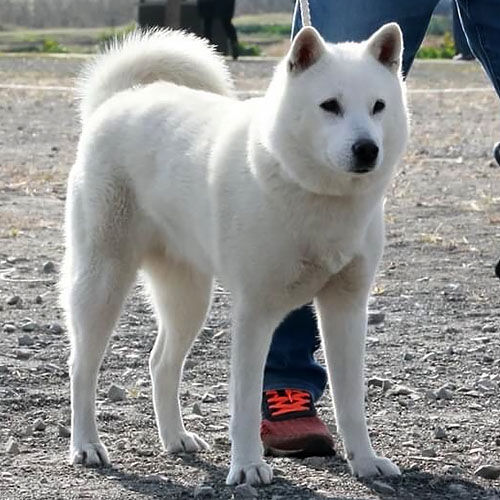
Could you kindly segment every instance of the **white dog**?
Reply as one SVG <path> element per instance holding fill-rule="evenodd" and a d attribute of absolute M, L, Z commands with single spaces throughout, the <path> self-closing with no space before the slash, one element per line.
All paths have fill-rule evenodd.
<path fill-rule="evenodd" d="M 68 186 L 63 296 L 71 339 L 72 463 L 109 464 L 108 453 L 99 438 L 95 418 L 95 392 L 99 365 L 125 296 L 140 268 L 144 272 L 158 319 L 159 331 L 150 361 L 156 419 L 162 444 L 168 452 L 196 452 L 208 445 L 184 427 L 179 407 L 178 390 L 183 361 L 204 321 L 210 301 L 214 275 L 233 293 L 233 322 L 231 405 L 232 460 L 227 483 L 270 483 L 273 470 L 263 461 L 259 432 L 263 369 L 273 331 L 290 310 L 314 299 L 327 358 L 337 421 L 352 472 L 359 476 L 399 474 L 399 469 L 389 460 L 376 455 L 371 445 L 364 414 L 364 341 L 367 319 L 367 301 L 383 245 L 383 195 L 407 141 L 408 128 L 404 85 L 401 78 L 402 35 L 397 24 L 386 24 L 364 43 L 327 44 L 312 27 L 301 29 L 288 54 L 278 67 L 264 98 L 237 101 L 224 63 L 202 40 L 178 32 L 160 31 L 133 34 L 98 58 L 81 83 L 83 129 Z"/>

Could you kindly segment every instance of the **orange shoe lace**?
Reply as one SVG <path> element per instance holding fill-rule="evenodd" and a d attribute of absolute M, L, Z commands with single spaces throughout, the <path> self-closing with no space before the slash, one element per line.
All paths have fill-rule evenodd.
<path fill-rule="evenodd" d="M 269 410 L 272 417 L 276 417 L 282 415 L 293 412 L 300 412 L 309 410 L 311 402 L 311 395 L 306 391 L 295 389 L 285 389 L 279 392 L 285 393 L 281 396 L 277 390 L 271 390 L 265 391 Z"/>

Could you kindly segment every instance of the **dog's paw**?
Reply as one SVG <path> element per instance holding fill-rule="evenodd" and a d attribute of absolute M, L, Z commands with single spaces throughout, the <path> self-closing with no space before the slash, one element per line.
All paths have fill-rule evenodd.
<path fill-rule="evenodd" d="M 166 440 L 165 450 L 169 453 L 175 454 L 178 453 L 194 453 L 209 449 L 210 448 L 208 444 L 196 434 L 191 432 L 184 432 L 177 435 L 174 439 Z"/>
<path fill-rule="evenodd" d="M 379 457 L 375 455 L 366 457 L 354 458 L 348 461 L 351 471 L 356 477 L 363 478 L 380 475 L 385 476 L 396 476 L 401 475 L 400 468 L 385 457 Z"/>
<path fill-rule="evenodd" d="M 263 462 L 240 465 L 242 464 L 232 464 L 226 480 L 226 485 L 234 485 L 243 483 L 247 483 L 251 485 L 256 485 L 269 484 L 272 482 L 273 476 L 272 468 L 264 462 Z"/>
<path fill-rule="evenodd" d="M 108 453 L 105 446 L 100 442 L 94 443 L 90 443 L 86 443 L 72 444 L 70 450 L 70 463 L 74 465 L 79 464 L 91 467 L 98 467 L 109 466 L 110 464 Z"/>

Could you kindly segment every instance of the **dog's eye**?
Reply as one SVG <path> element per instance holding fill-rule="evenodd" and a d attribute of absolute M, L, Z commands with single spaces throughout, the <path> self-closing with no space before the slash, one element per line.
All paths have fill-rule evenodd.
<path fill-rule="evenodd" d="M 337 99 L 333 98 L 334 99 L 329 99 L 320 104 L 320 107 L 324 110 L 330 113 L 332 113 L 336 115 L 341 115 L 342 113 L 342 109 Z"/>
<path fill-rule="evenodd" d="M 373 108 L 372 113 L 375 114 L 379 113 L 384 110 L 385 106 L 385 102 L 382 100 L 377 100 L 374 105 Z"/>

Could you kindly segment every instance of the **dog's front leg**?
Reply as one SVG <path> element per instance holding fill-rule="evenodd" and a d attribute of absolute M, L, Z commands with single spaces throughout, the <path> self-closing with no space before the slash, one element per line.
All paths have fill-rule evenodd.
<path fill-rule="evenodd" d="M 353 474 L 360 477 L 379 475 L 400 475 L 399 468 L 388 459 L 376 455 L 371 444 L 366 423 L 364 403 L 364 359 L 367 318 L 367 304 L 370 282 L 359 279 L 362 274 L 356 268 L 356 275 L 349 276 L 349 271 L 333 280 L 318 294 L 316 302 L 327 361 L 330 383 L 333 393 L 335 412 L 338 427 L 343 439 L 348 462 Z"/>
<path fill-rule="evenodd" d="M 267 356 L 273 331 L 277 325 L 276 315 L 271 315 L 264 311 L 262 307 L 250 307 L 246 304 L 234 306 L 234 322 L 232 344 L 230 401 L 231 401 L 231 439 L 232 443 L 230 471 L 226 483 L 230 485 L 245 482 L 253 485 L 268 484 L 272 481 L 272 468 L 263 461 L 260 434 L 261 408 L 263 373 L 265 361 Z"/>

